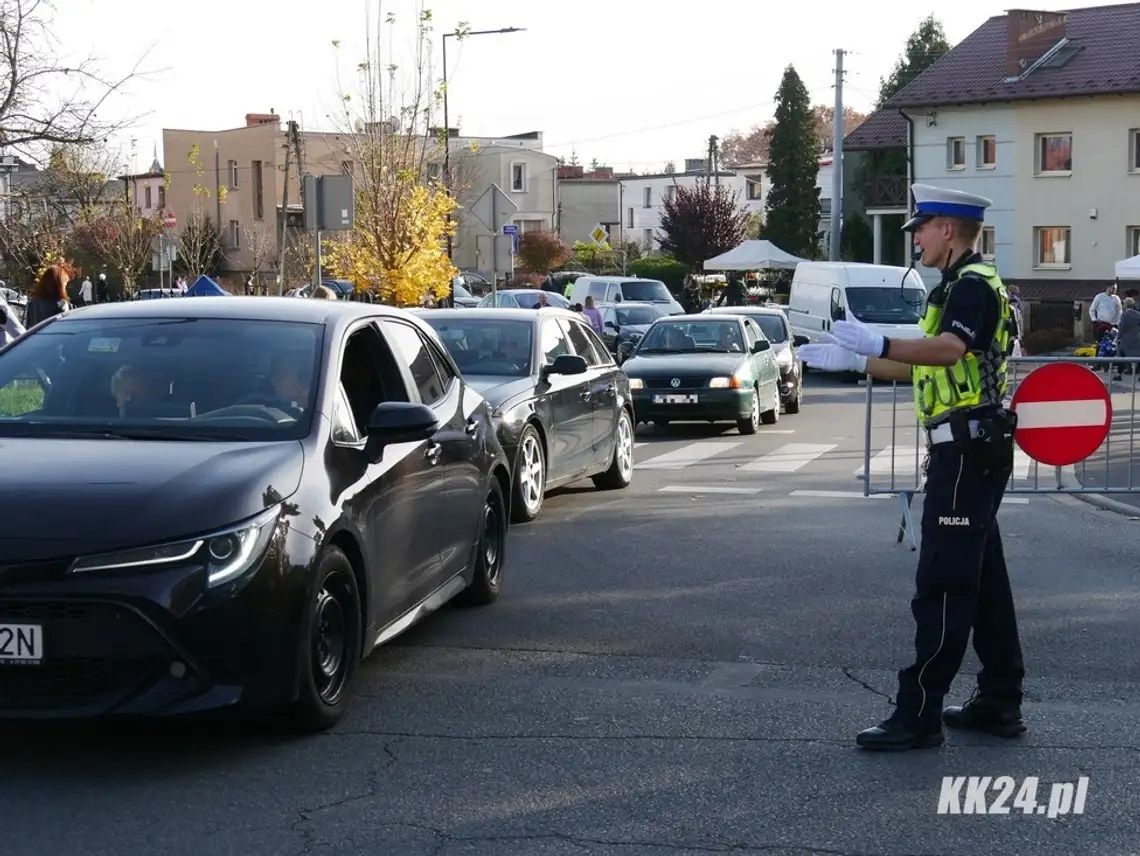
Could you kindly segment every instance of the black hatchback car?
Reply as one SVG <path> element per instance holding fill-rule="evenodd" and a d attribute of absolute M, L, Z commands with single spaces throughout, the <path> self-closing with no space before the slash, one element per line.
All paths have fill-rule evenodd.
<path fill-rule="evenodd" d="M 563 310 L 478 309 L 472 310 L 429 310 L 419 316 L 434 327 L 467 381 L 489 401 L 499 439 L 513 467 L 512 519 L 519 522 L 533 520 L 540 512 L 546 490 L 591 476 L 597 488 L 618 489 L 628 486 L 632 480 L 634 415 L 628 380 L 581 314 Z"/>
<path fill-rule="evenodd" d="M 283 711 L 305 728 L 326 728 L 342 716 L 357 663 L 379 645 L 458 594 L 475 604 L 494 601 L 502 582 L 510 475 L 484 399 L 466 384 L 432 330 L 406 312 L 354 302 L 228 297 L 108 304 L 54 317 L 0 352 L 0 491 L 7 499 L 0 521 L 0 716 L 24 718 L 116 714 L 169 715 L 236 706 Z"/>

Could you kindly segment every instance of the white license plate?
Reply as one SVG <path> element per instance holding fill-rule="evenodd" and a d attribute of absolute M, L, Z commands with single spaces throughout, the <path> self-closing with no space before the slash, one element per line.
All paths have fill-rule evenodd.
<path fill-rule="evenodd" d="M 0 624 L 0 663 L 15 664 L 37 664 L 43 659 L 43 640 L 42 625 Z"/>
<path fill-rule="evenodd" d="M 654 395 L 653 399 L 653 403 L 658 404 L 681 404 L 698 403 L 698 394 L 663 394 L 661 395 Z"/>

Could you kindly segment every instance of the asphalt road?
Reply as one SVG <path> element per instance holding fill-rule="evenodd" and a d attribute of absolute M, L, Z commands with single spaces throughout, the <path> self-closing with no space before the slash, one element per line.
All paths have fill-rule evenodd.
<path fill-rule="evenodd" d="M 352 712 L 332 733 L 298 740 L 259 726 L 232 727 L 212 722 L 172 725 L 0 727 L 0 854 L 403 854 L 758 853 L 909 854 L 920 853 L 1140 853 L 1140 673 L 1135 649 L 1140 596 L 1136 522 L 1071 498 L 1034 496 L 1000 511 L 1026 655 L 1028 735 L 1014 742 L 950 732 L 943 748 L 889 756 L 856 750 L 853 735 L 889 715 L 896 670 L 910 662 L 913 629 L 909 608 L 916 554 L 896 542 L 897 500 L 862 498 L 864 389 L 812 377 L 804 411 L 750 437 L 708 427 L 640 428 L 634 486 L 624 492 L 597 492 L 588 483 L 550 495 L 540 520 L 511 530 L 505 596 L 489 609 L 445 608 L 373 657 L 364 668 Z M 943 776 L 1040 777 L 1039 800 L 1047 800 L 1051 784 L 1089 777 L 1084 815 L 937 816 Z M 876 485 L 889 474 L 890 419 L 875 413 L 871 475 Z M 977 666 L 971 651 L 952 696 L 968 695 Z"/>

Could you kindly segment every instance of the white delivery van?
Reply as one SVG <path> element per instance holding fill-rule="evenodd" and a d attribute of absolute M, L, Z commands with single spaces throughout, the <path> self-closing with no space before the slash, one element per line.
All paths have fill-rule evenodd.
<path fill-rule="evenodd" d="M 642 302 L 659 304 L 670 315 L 684 314 L 684 309 L 672 296 L 665 284 L 658 280 L 633 277 L 583 275 L 573 283 L 569 299 L 571 304 L 585 304 L 586 295 L 592 297 L 596 306 L 602 303 L 627 302 Z"/>
<path fill-rule="evenodd" d="M 927 293 L 926 286 L 916 270 L 895 266 L 845 262 L 801 262 L 796 267 L 790 291 L 787 312 L 793 334 L 806 336 L 811 342 L 818 342 L 836 320 L 856 318 L 888 338 L 919 338 L 923 335 L 918 325 L 924 310 Z"/>

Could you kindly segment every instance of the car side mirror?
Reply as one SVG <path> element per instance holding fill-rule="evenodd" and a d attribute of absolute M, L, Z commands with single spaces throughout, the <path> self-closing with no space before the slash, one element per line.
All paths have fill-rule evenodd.
<path fill-rule="evenodd" d="M 793 338 L 793 346 L 798 347 L 803 346 L 809 344 L 810 340 L 806 336 L 800 335 L 794 335 Z"/>
<path fill-rule="evenodd" d="M 604 321 L 604 327 L 613 329 L 616 331 L 620 331 L 620 327 L 616 323 L 612 321 Z"/>
<path fill-rule="evenodd" d="M 751 351 L 753 353 L 760 353 L 769 350 L 771 346 L 769 340 L 759 340 L 753 343 Z"/>
<path fill-rule="evenodd" d="M 420 403 L 402 402 L 383 402 L 378 405 L 370 416 L 367 431 L 369 438 L 375 438 L 383 443 L 406 442 L 428 439 L 439 429 L 439 420 L 432 409 Z"/>
<path fill-rule="evenodd" d="M 554 363 L 543 367 L 542 372 L 544 377 L 552 375 L 573 375 L 586 373 L 588 367 L 585 359 L 579 355 L 564 354 L 555 358 Z"/>
<path fill-rule="evenodd" d="M 834 306 L 832 309 L 832 320 L 845 320 L 845 309 L 841 306 Z"/>

